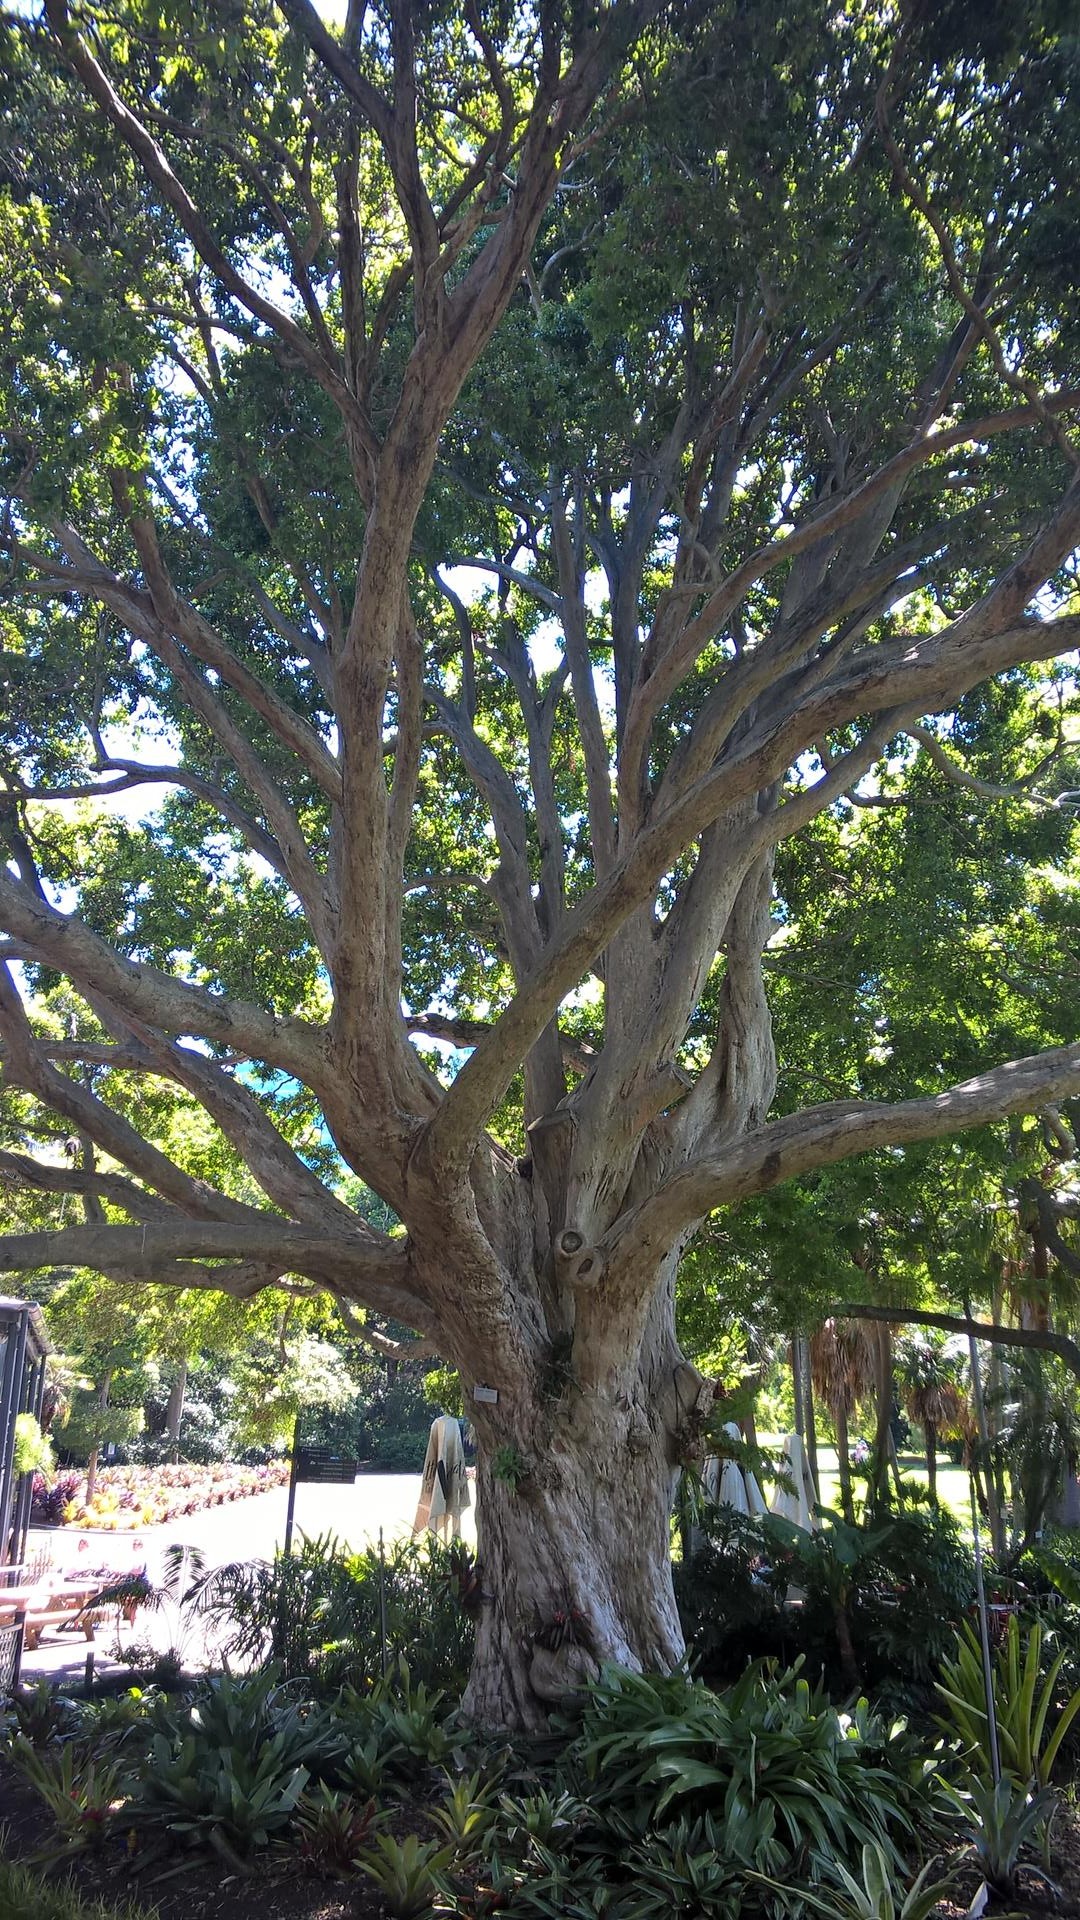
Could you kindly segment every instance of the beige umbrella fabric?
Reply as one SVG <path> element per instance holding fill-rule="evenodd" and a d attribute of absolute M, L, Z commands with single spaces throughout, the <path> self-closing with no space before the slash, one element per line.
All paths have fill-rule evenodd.
<path fill-rule="evenodd" d="M 461 1515 L 472 1505 L 459 1423 L 452 1417 L 440 1416 L 432 1423 L 424 1465 L 420 1497 L 413 1525 L 414 1536 L 427 1529 L 443 1540 L 461 1537 Z"/>
<path fill-rule="evenodd" d="M 717 1504 L 726 1505 L 745 1515 L 756 1516 L 766 1511 L 766 1505 L 755 1476 L 733 1459 L 720 1460 L 717 1456 L 710 1456 L 705 1464 L 703 1479 L 708 1492 Z M 730 1421 L 724 1428 L 725 1434 L 734 1441 L 741 1444 L 742 1437 L 738 1425 Z"/>
<path fill-rule="evenodd" d="M 796 1432 L 786 1436 L 783 1445 L 783 1471 L 793 1484 L 792 1492 L 777 1483 L 771 1503 L 772 1512 L 808 1532 L 814 1532 L 818 1526 L 815 1510 L 817 1498 L 802 1438 Z"/>

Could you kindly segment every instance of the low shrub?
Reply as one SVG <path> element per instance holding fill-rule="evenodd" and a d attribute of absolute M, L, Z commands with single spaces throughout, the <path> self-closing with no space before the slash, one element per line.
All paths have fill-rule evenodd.
<path fill-rule="evenodd" d="M 16 1414 L 14 1426 L 13 1469 L 16 1476 L 39 1473 L 46 1474 L 52 1470 L 54 1459 L 51 1443 L 34 1415 L 28 1412 Z"/>
<path fill-rule="evenodd" d="M 85 1475 L 63 1472 L 50 1487 L 41 1474 L 35 1479 L 31 1517 L 34 1525 L 90 1526 L 112 1531 L 133 1530 L 143 1526 L 161 1524 L 199 1511 L 210 1505 L 222 1504 L 285 1484 L 290 1474 L 287 1461 L 275 1460 L 259 1466 L 244 1466 L 233 1463 L 203 1465 L 163 1463 L 151 1466 L 135 1465 L 105 1467 L 98 1474 L 94 1497 L 88 1501 Z"/>
<path fill-rule="evenodd" d="M 1059 1684 L 1066 1654 L 1060 1649 L 1046 1667 L 1043 1658 L 1044 1631 L 1038 1620 L 1023 1630 L 1015 1614 L 1008 1619 L 1004 1641 L 993 1653 L 991 1670 L 1000 1764 L 1017 1788 L 1028 1789 L 1033 1781 L 1041 1788 L 1049 1786 L 1067 1736 L 1080 1711 L 1080 1691 L 1066 1692 Z M 943 1662 L 936 1690 L 939 1700 L 939 1724 L 948 1736 L 962 1741 L 962 1760 L 970 1775 L 990 1785 L 994 1783 L 981 1644 L 977 1629 L 966 1622 L 957 1637 L 954 1658 Z"/>
<path fill-rule="evenodd" d="M 20 1688 L 7 1701 L 0 1723 L 6 1745 L 20 1738 L 36 1750 L 42 1750 L 74 1732 L 78 1727 L 79 1711 L 74 1703 L 42 1676 L 31 1685 Z"/>
<path fill-rule="evenodd" d="M 227 1674 L 206 1680 L 188 1704 L 161 1703 L 149 1721 L 150 1745 L 128 1773 L 125 1822 L 157 1832 L 169 1842 L 216 1852 L 234 1867 L 271 1842 L 291 1834 L 300 1802 L 310 1782 L 339 1773 L 349 1744 L 346 1727 L 308 1701 L 292 1697 L 274 1667 L 240 1679 Z"/>
<path fill-rule="evenodd" d="M 545 1748 L 471 1750 L 471 1737 L 439 1695 L 400 1663 L 366 1689 L 345 1688 L 321 1703 L 305 1682 L 284 1682 L 278 1669 L 204 1681 L 187 1702 L 132 1692 L 122 1701 L 85 1708 L 41 1754 L 27 1746 L 25 1772 L 51 1807 L 67 1846 L 85 1846 L 92 1833 L 136 1834 L 139 1865 L 178 1848 L 216 1855 L 237 1873 L 274 1846 L 317 1872 L 362 1873 L 378 1884 L 386 1911 L 403 1916 L 449 1910 L 467 1920 L 488 1920 L 496 1912 L 543 1920 L 651 1920 L 657 1912 L 697 1920 L 771 1920 L 818 1911 L 841 1915 L 869 1861 L 884 1861 L 896 1887 L 911 1888 L 919 1851 L 934 1848 L 944 1833 L 935 1757 L 899 1727 L 887 1727 L 864 1706 L 842 1715 L 798 1673 L 758 1663 L 720 1694 L 680 1673 L 649 1677 L 606 1667 Z M 392 1833 L 382 1818 L 397 1801 Z"/>
<path fill-rule="evenodd" d="M 362 1802 L 349 1794 L 320 1783 L 298 1802 L 295 1822 L 297 1851 L 302 1864 L 312 1873 L 342 1877 L 355 1869 L 358 1856 L 373 1838 L 380 1818 L 372 1798 Z"/>
<path fill-rule="evenodd" d="M 100 1847 L 107 1837 L 121 1797 L 121 1771 L 119 1762 L 110 1755 L 96 1755 L 85 1745 L 73 1740 L 41 1752 L 20 1735 L 8 1747 L 8 1758 L 47 1805 L 56 1825 L 58 1838 L 40 1857 L 51 1865 L 65 1857 Z"/>
<path fill-rule="evenodd" d="M 66 1510 L 74 1502 L 81 1489 L 86 1488 L 83 1475 L 71 1472 L 61 1472 L 51 1482 L 39 1471 L 33 1481 L 30 1519 L 33 1526 L 58 1526 L 63 1524 Z"/>
<path fill-rule="evenodd" d="M 1006 1774 L 995 1785 L 972 1778 L 964 1795 L 950 1788 L 961 1823 L 966 1851 L 984 1876 L 984 1891 L 1000 1900 L 1014 1900 L 1020 1892 L 1022 1875 L 1042 1884 L 1054 1896 L 1057 1892 L 1044 1869 L 1025 1857 L 1040 1840 L 1045 1849 L 1056 1798 L 1048 1787 L 1032 1792 L 1028 1783 L 1020 1786 Z M 978 1894 L 969 1911 L 984 1912 L 985 1905 Z"/>
<path fill-rule="evenodd" d="M 0 1915 L 5 1920 L 156 1920 L 156 1912 L 126 1901 L 118 1902 L 83 1897 L 70 1885 L 42 1879 L 25 1867 L 0 1859 Z"/>
<path fill-rule="evenodd" d="M 676 1572 L 676 1594 L 686 1638 L 695 1662 L 710 1680 L 728 1677 L 751 1657 L 803 1655 L 807 1671 L 842 1689 L 928 1686 L 974 1600 L 974 1561 L 951 1514 L 930 1509 L 905 1509 L 868 1529 L 850 1527 L 837 1515 L 826 1515 L 823 1529 L 812 1535 L 773 1517 L 747 1518 L 720 1506 L 704 1516 L 704 1541 L 690 1561 Z M 784 1605 L 792 1587 L 803 1596 L 796 1617 Z"/>
<path fill-rule="evenodd" d="M 472 1653 L 473 1625 L 459 1598 L 460 1584 L 452 1551 L 434 1542 L 399 1541 L 387 1548 L 382 1565 L 375 1551 L 354 1553 L 328 1535 L 312 1539 L 302 1537 L 298 1549 L 271 1562 L 238 1564 L 219 1573 L 214 1610 L 222 1629 L 225 1656 L 244 1662 L 274 1660 L 286 1679 L 306 1679 L 327 1695 L 346 1682 L 358 1692 L 370 1690 L 386 1665 L 407 1659 L 414 1682 L 459 1691 L 464 1687 Z M 386 1642 L 382 1638 L 382 1602 L 385 1606 Z"/>
<path fill-rule="evenodd" d="M 790 1620 L 772 1578 L 765 1537 L 760 1522 L 723 1505 L 705 1513 L 702 1541 L 688 1558 L 675 1563 L 673 1570 L 676 1599 L 686 1642 L 696 1668 L 714 1683 L 734 1678 L 745 1669 L 747 1658 L 794 1657 Z"/>
<path fill-rule="evenodd" d="M 937 1842 L 943 1819 L 932 1759 L 901 1728 L 883 1728 L 863 1706 L 852 1716 L 840 1715 L 798 1675 L 756 1665 L 734 1686 L 718 1694 L 680 1673 L 664 1677 L 635 1675 L 610 1667 L 588 1688 L 581 1719 L 565 1725 L 566 1743 L 552 1775 L 525 1795 L 504 1794 L 478 1811 L 483 1830 L 476 1856 L 457 1854 L 453 1865 L 433 1872 L 450 1912 L 480 1920 L 496 1912 L 550 1920 L 653 1920 L 657 1913 L 692 1920 L 752 1920 L 822 1911 L 837 1915 L 871 1860 L 912 1898 L 907 1920 L 920 1920 L 919 1899 L 928 1884 L 902 1856 Z M 452 1823 L 435 1817 L 441 1833 L 448 1836 Z M 472 1800 L 472 1786 L 462 1785 L 460 1799 Z"/>
<path fill-rule="evenodd" d="M 906 1789 L 866 1739 L 866 1723 L 842 1715 L 794 1669 L 782 1674 L 758 1663 L 724 1693 L 716 1693 L 680 1673 L 663 1677 L 632 1674 L 608 1667 L 590 1688 L 581 1730 L 568 1755 L 569 1777 L 594 1819 L 623 1831 L 628 1821 L 639 1838 L 663 1828 L 666 1820 L 713 1818 L 725 1852 L 767 1873 L 796 1875 L 813 1848 L 848 1860 L 869 1840 L 881 1844 L 892 1859 L 899 1859 L 897 1842 L 912 1832 Z"/>

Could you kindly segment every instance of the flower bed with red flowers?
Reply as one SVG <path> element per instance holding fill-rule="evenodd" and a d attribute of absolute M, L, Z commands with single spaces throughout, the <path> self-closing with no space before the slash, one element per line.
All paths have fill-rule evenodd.
<path fill-rule="evenodd" d="M 220 1505 L 280 1486 L 289 1479 L 289 1462 L 277 1461 L 252 1468 L 232 1464 L 127 1466 L 100 1469 L 93 1498 L 88 1501 L 86 1476 L 80 1473 L 59 1473 L 50 1484 L 40 1474 L 35 1477 L 30 1524 L 91 1527 L 122 1532 L 169 1522 L 214 1505 Z"/>

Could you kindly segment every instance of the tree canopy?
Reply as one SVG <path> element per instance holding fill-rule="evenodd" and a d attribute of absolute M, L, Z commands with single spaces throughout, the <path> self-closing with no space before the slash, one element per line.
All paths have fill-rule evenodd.
<path fill-rule="evenodd" d="M 1077 48 L 1062 7 L 818 8 L 809 4 L 364 4 L 332 28 L 306 0 L 250 7 L 47 4 L 3 20 L 1 223 L 7 326 L 0 377 L 3 728 L 0 1018 L 7 1120 L 35 1150 L 2 1163 L 24 1191 L 77 1195 L 84 1214 L 0 1238 L 5 1269 L 64 1263 L 189 1289 L 325 1291 L 415 1329 L 490 1397 L 477 1407 L 496 1599 L 478 1663 L 568 1589 L 588 1591 L 594 1649 L 646 1661 L 678 1652 L 666 1575 L 629 1624 L 629 1561 L 586 1572 L 621 1450 L 640 1462 L 635 1494 L 657 1565 L 666 1541 L 665 1474 L 693 1443 L 700 1389 L 673 1341 L 672 1272 L 705 1216 L 854 1156 L 1045 1108 L 1080 1093 L 1072 1002 L 1052 981 L 1005 1012 L 961 951 L 979 897 L 993 894 L 1035 970 L 1059 940 L 1054 874 L 1070 852 L 1077 636 Z M 783 971 L 814 938 L 837 941 L 838 986 L 811 1047 L 787 1020 Z M 507 1494 L 483 1464 L 507 1445 L 532 1458 L 533 1574 L 504 1542 Z M 1028 807 L 1011 844 L 957 856 L 962 800 Z M 911 880 L 937 907 L 920 952 L 887 919 Z M 474 1706 L 529 1719 L 522 1673 Z M 832 871 L 847 920 L 811 880 Z"/>

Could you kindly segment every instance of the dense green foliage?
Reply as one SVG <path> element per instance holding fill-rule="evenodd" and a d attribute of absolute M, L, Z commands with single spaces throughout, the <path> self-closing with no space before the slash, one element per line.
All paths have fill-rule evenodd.
<path fill-rule="evenodd" d="M 836 1515 L 813 1537 L 771 1516 L 758 1521 L 721 1507 L 704 1516 L 704 1537 L 693 1556 L 676 1569 L 676 1589 L 691 1655 L 711 1678 L 738 1672 L 747 1654 L 803 1658 L 810 1673 L 825 1675 L 842 1690 L 854 1680 L 895 1697 L 931 1679 L 975 1597 L 974 1561 L 950 1514 L 908 1509 L 865 1530 L 847 1527 Z M 840 1609 L 854 1654 L 856 1674 L 845 1673 L 837 1628 Z M 784 1604 L 790 1587 L 798 1589 L 801 1605 L 790 1611 Z"/>
<path fill-rule="evenodd" d="M 541 1743 L 484 1745 L 425 1676 L 454 1658 L 439 1637 L 448 1585 L 442 1557 L 403 1556 L 386 1583 L 392 1632 L 410 1626 L 416 1657 L 411 1667 L 391 1650 L 385 1673 L 371 1659 L 372 1626 L 353 1613 L 351 1629 L 326 1575 L 375 1590 L 379 1571 L 319 1544 L 275 1570 L 276 1596 L 298 1616 L 285 1656 L 249 1674 L 208 1677 L 171 1696 L 152 1689 L 84 1703 L 65 1701 L 44 1683 L 15 1700 L 6 1718 L 6 1759 L 36 1791 L 57 1825 L 50 1853 L 117 1856 L 150 1875 L 211 1857 L 242 1874 L 270 1850 L 320 1876 L 375 1881 L 389 1914 L 483 1920 L 497 1910 L 519 1920 L 647 1920 L 659 1911 L 692 1920 L 792 1920 L 808 1911 L 836 1920 L 922 1920 L 952 1885 L 938 1864 L 965 1848 L 993 1887 L 1014 1897 L 1046 1858 L 1054 1794 L 1045 1783 L 1063 1765 L 1078 1699 L 1061 1694 L 1062 1650 L 1040 1624 L 1011 1625 L 994 1663 L 1007 1781 L 998 1793 L 988 1781 L 976 1638 L 967 1627 L 937 1689 L 945 1741 L 924 1711 L 896 1721 L 857 1698 L 842 1709 L 795 1667 L 753 1660 L 732 1684 L 710 1687 L 682 1672 L 658 1677 L 606 1666 Z M 913 1515 L 898 1520 L 892 1548 L 913 1581 L 956 1549 L 942 1520 Z M 322 1638 L 330 1626 L 353 1635 L 355 1685 L 339 1687 Z M 249 1636 L 256 1623 L 252 1592 L 234 1588 L 237 1630 Z M 899 1652 L 894 1680 L 910 1675 L 913 1647 Z M 838 1522 L 829 1551 L 840 1561 L 846 1545 Z M 948 1575 L 941 1575 L 939 1604 L 948 1607 Z M 870 1582 L 857 1566 L 869 1618 Z M 873 1573 L 883 1579 L 885 1538 Z M 774 1585 L 791 1573 L 776 1560 Z"/>
<path fill-rule="evenodd" d="M 224 1653 L 245 1663 L 274 1660 L 287 1680 L 303 1679 L 329 1691 L 346 1682 L 360 1691 L 371 1688 L 385 1667 L 405 1660 L 416 1682 L 453 1691 L 465 1682 L 471 1649 L 472 1627 L 460 1604 L 457 1571 L 463 1548 L 445 1548 L 433 1539 L 391 1543 L 382 1560 L 374 1549 L 353 1553 L 329 1536 L 301 1539 L 296 1550 L 269 1563 L 252 1563 L 223 1568 L 215 1577 L 214 1611 L 224 1624 Z"/>
<path fill-rule="evenodd" d="M 114 1825 L 136 1831 L 141 1862 L 165 1846 L 211 1853 L 238 1869 L 276 1840 L 321 1869 L 368 1872 L 393 1891 L 389 1910 L 482 1915 L 497 1890 L 512 1915 L 574 1913 L 604 1887 L 620 1920 L 641 1920 L 659 1905 L 674 1913 L 796 1912 L 807 1888 L 832 1889 L 841 1863 L 858 1868 L 867 1844 L 880 1849 L 892 1879 L 904 1873 L 899 1861 L 932 1843 L 940 1813 L 928 1791 L 932 1767 L 902 1730 L 882 1727 L 864 1709 L 846 1719 L 796 1676 L 752 1667 L 736 1687 L 717 1695 L 679 1675 L 659 1681 L 607 1670 L 590 1691 L 554 1765 L 506 1750 L 475 1754 L 480 1770 L 466 1772 L 469 1737 L 435 1696 L 395 1669 L 364 1696 L 348 1690 L 327 1706 L 282 1683 L 274 1667 L 260 1675 L 204 1681 L 188 1701 L 135 1695 L 76 1712 L 36 1748 L 18 1733 L 9 1755 L 50 1807 L 71 1850 L 107 1844 Z M 432 1839 L 386 1832 L 386 1814 L 408 1798 Z M 768 1880 L 780 1879 L 784 1891 L 771 1897 Z"/>

